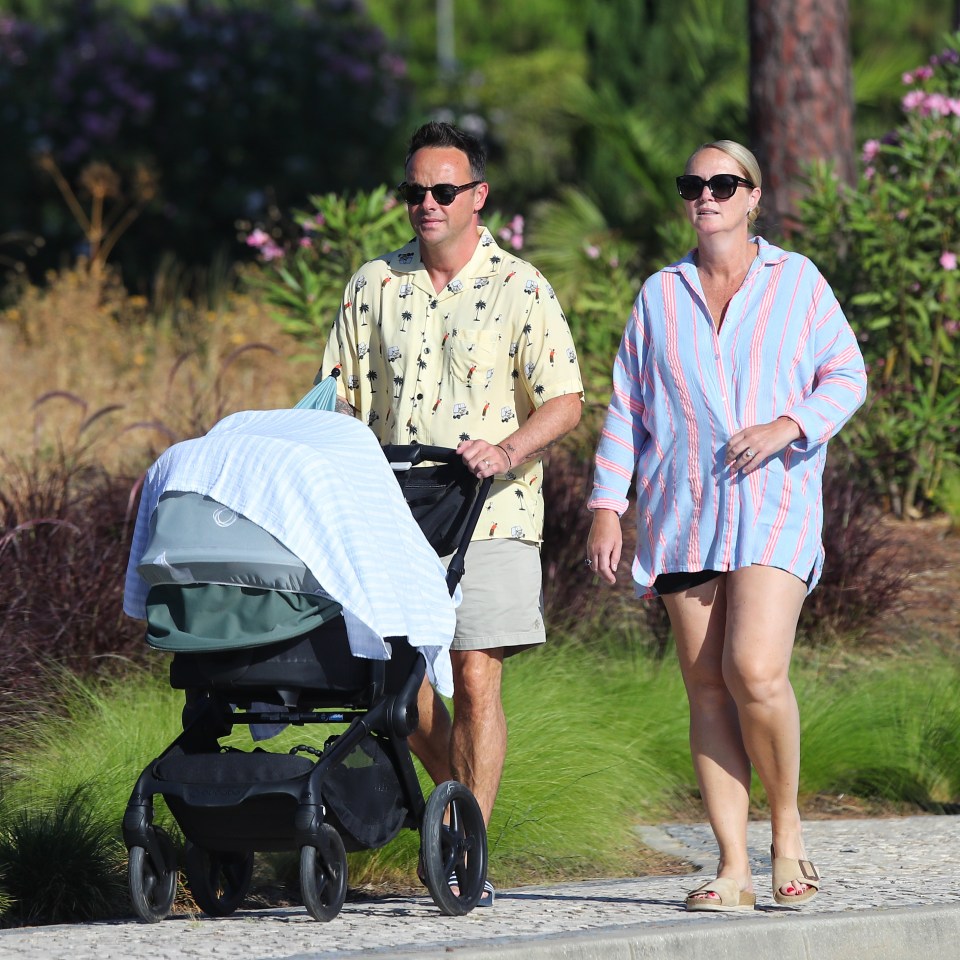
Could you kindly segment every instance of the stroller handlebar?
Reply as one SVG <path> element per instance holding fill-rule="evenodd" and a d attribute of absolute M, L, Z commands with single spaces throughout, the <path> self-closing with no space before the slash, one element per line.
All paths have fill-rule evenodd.
<path fill-rule="evenodd" d="M 472 478 L 474 494 L 463 522 L 454 549 L 454 554 L 448 566 L 447 584 L 451 594 L 464 574 L 464 558 L 472 536 L 477 525 L 487 496 L 493 481 L 491 476 L 478 482 L 463 463 L 455 449 L 421 444 L 401 445 L 388 444 L 382 447 L 385 456 L 397 476 L 408 472 L 421 463 L 445 464 L 458 468 L 465 478 Z"/>
<path fill-rule="evenodd" d="M 461 459 L 454 448 L 426 445 L 416 443 L 408 445 L 387 444 L 383 446 L 384 452 L 393 469 L 398 472 L 405 470 L 425 462 L 444 463 L 456 463 Z"/>

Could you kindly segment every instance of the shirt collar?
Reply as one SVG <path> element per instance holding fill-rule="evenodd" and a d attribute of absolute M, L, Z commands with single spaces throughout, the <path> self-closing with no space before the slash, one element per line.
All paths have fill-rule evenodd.
<path fill-rule="evenodd" d="M 504 257 L 504 252 L 497 243 L 487 227 L 478 227 L 478 243 L 471 258 L 454 279 L 447 284 L 446 292 L 454 293 L 467 286 L 467 280 L 493 276 Z M 389 257 L 391 269 L 400 274 L 409 274 L 411 282 L 418 283 L 418 274 L 424 274 L 424 279 L 419 282 L 433 294 L 433 288 L 430 282 L 420 254 L 419 241 L 415 238 Z"/>
<path fill-rule="evenodd" d="M 757 259 L 765 266 L 782 262 L 788 256 L 786 251 L 768 242 L 762 236 L 758 235 L 752 238 L 758 247 Z M 697 248 L 693 248 L 683 258 L 664 268 L 666 271 L 679 273 L 685 277 L 697 272 L 694 257 Z"/>

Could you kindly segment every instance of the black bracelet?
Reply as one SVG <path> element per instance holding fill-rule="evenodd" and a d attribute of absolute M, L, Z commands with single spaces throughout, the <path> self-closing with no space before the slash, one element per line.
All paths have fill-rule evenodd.
<path fill-rule="evenodd" d="M 508 469 L 511 469 L 513 465 L 512 460 L 508 451 L 500 444 L 494 444 L 504 453 L 507 458 L 508 462 Z"/>

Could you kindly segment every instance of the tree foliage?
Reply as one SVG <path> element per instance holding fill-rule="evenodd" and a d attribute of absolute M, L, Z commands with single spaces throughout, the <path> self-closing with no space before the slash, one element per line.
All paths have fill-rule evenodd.
<path fill-rule="evenodd" d="M 189 264 L 206 264 L 218 249 L 233 246 L 236 219 L 262 217 L 271 206 L 301 203 L 310 191 L 376 185 L 393 165 L 390 147 L 406 137 L 409 97 L 404 64 L 356 3 L 345 0 L 318 0 L 310 4 L 279 0 L 268 8 L 252 0 L 237 0 L 225 5 L 199 0 L 186 5 L 162 4 L 135 18 L 116 5 L 85 0 L 56 0 L 42 21 L 0 16 L 0 138 L 4 142 L 0 171 L 5 187 L 0 204 L 0 225 L 45 236 L 51 264 L 85 241 L 48 174 L 36 166 L 36 157 L 49 156 L 71 184 L 92 161 L 105 162 L 129 179 L 135 169 L 151 179 L 155 194 L 118 251 L 128 271 L 150 276 L 162 251 L 171 250 Z"/>
<path fill-rule="evenodd" d="M 881 141 L 871 140 L 864 145 L 861 176 L 855 190 L 842 187 L 827 167 L 812 170 L 809 199 L 802 205 L 803 247 L 825 271 L 860 338 L 871 377 L 871 399 L 848 431 L 847 442 L 854 446 L 875 487 L 899 515 L 912 516 L 932 505 L 944 470 L 960 463 L 960 272 L 960 219 L 956 199 L 960 190 L 960 33 L 951 38 L 948 48 L 903 78 L 910 89 L 903 98 L 903 121 Z"/>

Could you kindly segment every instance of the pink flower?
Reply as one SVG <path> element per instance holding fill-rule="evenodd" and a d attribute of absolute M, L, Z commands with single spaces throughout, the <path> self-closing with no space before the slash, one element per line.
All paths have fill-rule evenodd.
<path fill-rule="evenodd" d="M 270 236 L 260 228 L 256 228 L 246 238 L 246 245 L 260 249 L 272 241 Z"/>
<path fill-rule="evenodd" d="M 507 241 L 513 249 L 518 250 L 522 248 L 524 240 L 523 233 L 525 222 L 523 216 L 518 214 L 513 217 L 508 225 L 501 228 L 498 232 L 498 236 L 505 241 Z"/>
<path fill-rule="evenodd" d="M 946 320 L 944 323 L 944 328 L 947 333 L 954 336 L 960 329 L 960 321 L 952 320 Z"/>
<path fill-rule="evenodd" d="M 600 254 L 600 250 L 598 246 L 591 244 L 584 247 L 585 253 L 592 261 L 598 258 Z"/>
<path fill-rule="evenodd" d="M 956 253 L 949 251 L 944 251 L 939 258 L 939 262 L 942 268 L 947 271 L 952 271 L 957 269 L 958 261 Z"/>
<path fill-rule="evenodd" d="M 926 100 L 926 94 L 920 90 L 913 90 L 906 94 L 902 99 L 901 104 L 903 109 L 908 112 L 918 109 L 923 112 L 922 108 Z"/>
<path fill-rule="evenodd" d="M 260 254 L 263 259 L 268 262 L 282 258 L 284 254 L 284 250 L 271 240 L 269 241 L 260 248 Z"/>
<path fill-rule="evenodd" d="M 876 139 L 870 139 L 865 142 L 862 151 L 862 161 L 869 165 L 876 157 L 880 148 L 880 141 Z"/>
<path fill-rule="evenodd" d="M 876 172 L 875 168 L 871 166 L 867 166 L 864 171 L 864 175 L 865 179 L 869 180 L 873 178 Z"/>
<path fill-rule="evenodd" d="M 901 78 L 904 85 L 912 85 L 914 81 L 914 75 L 908 72 L 903 73 Z"/>
<path fill-rule="evenodd" d="M 302 248 L 312 248 L 313 242 L 310 237 L 301 237 L 298 242 L 299 246 Z"/>
<path fill-rule="evenodd" d="M 917 80 L 926 80 L 931 79 L 934 75 L 934 71 L 932 67 L 928 65 L 923 65 L 925 66 L 918 67 L 915 72 L 915 76 Z"/>

